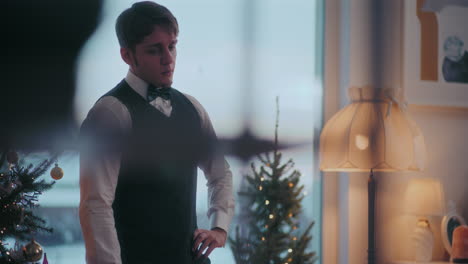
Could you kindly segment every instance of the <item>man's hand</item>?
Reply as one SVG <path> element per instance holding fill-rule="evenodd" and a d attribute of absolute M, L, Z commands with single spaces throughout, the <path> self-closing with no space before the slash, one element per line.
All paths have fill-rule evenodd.
<path fill-rule="evenodd" d="M 206 249 L 206 253 L 202 255 L 207 258 L 215 248 L 223 247 L 226 241 L 227 235 L 226 231 L 220 228 L 213 228 L 212 230 L 198 229 L 194 232 L 194 241 L 192 250 L 197 256 L 195 257 L 199 258 Z"/>

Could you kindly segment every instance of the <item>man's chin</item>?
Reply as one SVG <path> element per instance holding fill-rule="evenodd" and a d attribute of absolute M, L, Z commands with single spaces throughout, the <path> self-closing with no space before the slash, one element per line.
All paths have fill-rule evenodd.
<path fill-rule="evenodd" d="M 170 81 L 161 81 L 157 82 L 159 84 L 155 86 L 157 87 L 171 87 L 172 83 L 173 83 L 172 80 Z"/>
<path fill-rule="evenodd" d="M 173 82 L 172 76 L 171 78 L 166 78 L 162 80 L 161 79 L 162 86 L 171 86 Z"/>
<path fill-rule="evenodd" d="M 172 81 L 170 82 L 164 83 L 160 86 L 165 87 L 171 87 L 172 85 Z"/>

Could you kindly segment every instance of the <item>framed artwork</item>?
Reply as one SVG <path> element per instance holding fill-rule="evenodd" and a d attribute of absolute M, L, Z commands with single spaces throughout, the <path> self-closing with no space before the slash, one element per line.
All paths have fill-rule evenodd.
<path fill-rule="evenodd" d="M 468 108 L 468 1 L 464 0 L 404 0 L 403 53 L 403 86 L 409 104 L 424 105 L 430 105 Z"/>
<path fill-rule="evenodd" d="M 453 232 L 457 227 L 462 225 L 466 225 L 466 223 L 464 219 L 459 215 L 454 212 L 449 213 L 443 217 L 441 224 L 441 234 L 443 243 L 445 248 L 450 255 L 452 254 L 452 240 Z"/>

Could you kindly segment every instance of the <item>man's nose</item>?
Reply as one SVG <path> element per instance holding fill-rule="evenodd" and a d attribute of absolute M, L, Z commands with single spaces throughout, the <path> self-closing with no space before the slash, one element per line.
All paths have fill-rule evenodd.
<path fill-rule="evenodd" d="M 164 65 L 172 64 L 174 61 L 174 54 L 168 49 L 164 49 L 163 56 L 161 58 L 161 63 Z"/>

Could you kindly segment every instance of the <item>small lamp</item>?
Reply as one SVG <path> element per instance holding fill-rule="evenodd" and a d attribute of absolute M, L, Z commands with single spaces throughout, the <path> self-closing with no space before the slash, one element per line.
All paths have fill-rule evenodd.
<path fill-rule="evenodd" d="M 376 89 L 369 86 L 360 88 L 349 88 L 351 103 L 334 115 L 325 125 L 320 137 L 320 155 L 321 159 L 320 168 L 323 171 L 360 172 L 370 172 L 368 187 L 368 264 L 376 263 L 374 224 L 375 182 L 372 171 L 404 171 L 408 170 L 417 171 L 423 170 L 425 159 L 425 146 L 422 134 L 416 124 L 410 119 L 405 110 L 406 106 L 402 99 L 402 94 L 393 89 Z"/>
<path fill-rule="evenodd" d="M 431 261 L 434 242 L 434 237 L 428 217 L 437 216 L 442 216 L 445 212 L 443 187 L 440 182 L 436 180 L 428 178 L 415 178 L 410 180 L 406 190 L 405 199 L 405 212 L 418 217 L 418 221 L 413 236 L 415 261 L 420 262 L 427 262 Z"/>

